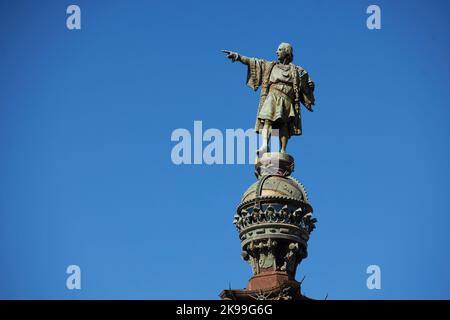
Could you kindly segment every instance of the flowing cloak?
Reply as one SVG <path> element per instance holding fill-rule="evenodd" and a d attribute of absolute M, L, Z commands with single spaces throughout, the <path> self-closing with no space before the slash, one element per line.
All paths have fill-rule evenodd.
<path fill-rule="evenodd" d="M 291 63 L 291 70 L 292 74 L 294 95 L 293 99 L 294 107 L 294 117 L 291 118 L 288 124 L 289 131 L 289 135 L 302 135 L 301 116 L 300 103 L 308 107 L 314 105 L 315 99 L 313 91 L 309 86 L 309 82 L 312 82 L 307 72 L 302 68 Z M 261 91 L 257 114 L 256 118 L 255 131 L 259 133 L 264 125 L 258 116 L 269 92 L 271 83 L 270 81 L 270 77 L 272 70 L 276 63 L 276 62 L 253 58 L 249 58 L 247 77 L 247 85 L 256 91 L 261 86 Z"/>

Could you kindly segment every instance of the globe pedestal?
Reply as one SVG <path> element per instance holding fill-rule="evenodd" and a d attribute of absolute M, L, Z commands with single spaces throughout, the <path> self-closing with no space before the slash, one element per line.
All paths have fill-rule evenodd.
<path fill-rule="evenodd" d="M 294 169 L 294 158 L 286 153 L 265 153 L 262 157 L 257 159 L 255 166 L 256 182 L 250 186 L 244 194 L 237 208 L 233 223 L 235 224 L 240 236 L 243 259 L 249 263 L 252 269 L 253 275 L 245 289 L 225 290 L 219 295 L 223 299 L 249 300 L 256 299 L 293 300 L 307 299 L 301 294 L 301 284 L 295 280 L 296 269 L 302 260 L 307 257 L 307 242 L 311 233 L 315 227 L 316 219 L 312 218 L 313 210 L 308 201 L 307 194 L 303 185 L 290 176 Z"/>

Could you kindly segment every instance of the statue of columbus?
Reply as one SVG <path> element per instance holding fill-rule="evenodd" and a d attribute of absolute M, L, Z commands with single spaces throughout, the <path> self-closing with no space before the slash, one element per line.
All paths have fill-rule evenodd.
<path fill-rule="evenodd" d="M 222 50 L 232 62 L 238 61 L 248 66 L 247 79 L 247 84 L 256 91 L 261 86 L 261 91 L 260 98 L 256 120 L 255 130 L 263 136 L 262 147 L 258 151 L 258 155 L 261 156 L 268 151 L 268 143 L 273 129 L 278 129 L 281 148 L 280 152 L 285 154 L 287 145 L 289 138 L 293 135 L 302 135 L 300 104 L 304 105 L 307 110 L 313 111 L 312 107 L 315 101 L 314 92 L 315 86 L 305 69 L 292 63 L 294 55 L 292 46 L 287 43 L 281 43 L 276 51 L 277 57 L 277 61 L 267 61 L 262 59 L 246 57 L 236 52 L 226 50 Z"/>

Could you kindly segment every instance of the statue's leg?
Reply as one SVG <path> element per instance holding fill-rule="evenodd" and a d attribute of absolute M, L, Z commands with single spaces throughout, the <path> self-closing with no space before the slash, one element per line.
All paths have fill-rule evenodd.
<path fill-rule="evenodd" d="M 261 131 L 262 139 L 262 145 L 260 149 L 257 152 L 258 155 L 261 156 L 268 151 L 268 144 L 270 137 L 272 126 L 272 124 L 270 120 L 265 120 L 264 123 L 264 125 Z"/>
<path fill-rule="evenodd" d="M 285 153 L 289 137 L 288 130 L 288 126 L 289 125 L 286 124 L 282 125 L 279 131 L 279 136 L 281 148 L 280 152 L 283 153 Z"/>

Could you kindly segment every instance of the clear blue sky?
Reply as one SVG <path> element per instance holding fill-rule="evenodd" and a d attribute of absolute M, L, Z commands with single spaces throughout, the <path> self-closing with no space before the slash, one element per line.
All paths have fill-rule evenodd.
<path fill-rule="evenodd" d="M 171 160 L 171 132 L 178 127 L 192 130 L 194 120 L 202 120 L 204 128 L 252 128 L 259 96 L 245 85 L 245 66 L 228 62 L 219 49 L 232 49 L 249 56 L 274 59 L 277 46 L 282 40 L 294 44 L 295 62 L 308 70 L 316 83 L 317 108 L 315 113 L 304 113 L 303 137 L 292 139 L 287 149 L 297 160 L 295 176 L 306 185 L 318 222 L 309 244 L 309 256 L 299 267 L 298 280 L 306 275 L 302 291 L 312 298 L 352 299 L 450 299 L 449 203 L 450 176 L 449 1 L 286 1 L 282 4 L 271 1 L 29 1 L 0 1 L 0 298 L 216 299 L 223 288 L 244 288 L 252 271 L 240 257 L 240 241 L 231 220 L 242 192 L 254 181 L 252 165 L 174 165 Z M 66 30 L 66 7 L 73 2 L 82 8 L 82 30 Z M 373 31 L 366 29 L 366 7 L 377 3 L 382 9 L 382 30 Z M 66 290 L 67 265 L 78 264 L 82 271 L 82 291 Z M 382 290 L 366 289 L 366 268 L 373 263 L 382 267 Z"/>

